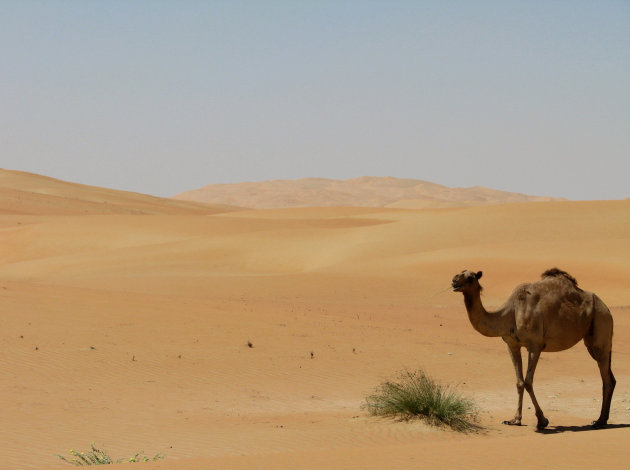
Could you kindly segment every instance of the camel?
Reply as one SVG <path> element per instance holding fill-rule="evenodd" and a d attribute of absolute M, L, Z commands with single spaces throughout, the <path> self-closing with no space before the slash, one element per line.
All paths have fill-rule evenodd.
<path fill-rule="evenodd" d="M 509 425 L 521 425 L 523 394 L 526 389 L 535 408 L 538 429 L 544 429 L 549 423 L 535 397 L 533 386 L 534 374 L 541 352 L 556 352 L 569 349 L 582 339 L 592 357 L 598 363 L 603 385 L 603 395 L 600 417 L 592 423 L 594 428 L 602 428 L 607 425 L 612 397 L 616 382 L 611 369 L 611 358 L 613 327 L 613 320 L 609 309 L 599 297 L 578 287 L 577 281 L 565 271 L 554 268 L 545 271 L 539 281 L 517 286 L 504 305 L 494 313 L 486 311 L 481 300 L 481 286 L 478 282 L 483 273 L 465 270 L 453 277 L 452 284 L 453 291 L 463 293 L 465 306 L 473 328 L 483 335 L 490 337 L 501 337 L 506 342 L 515 369 L 518 398 L 518 405 L 514 418 L 503 423 Z M 523 377 L 521 350 L 522 346 L 528 351 L 527 376 Z"/>

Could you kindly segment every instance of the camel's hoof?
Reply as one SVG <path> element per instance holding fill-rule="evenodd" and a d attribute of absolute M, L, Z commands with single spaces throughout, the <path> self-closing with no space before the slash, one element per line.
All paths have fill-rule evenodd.
<path fill-rule="evenodd" d="M 514 426 L 521 426 L 521 420 L 517 419 L 514 419 L 510 420 L 506 420 L 502 422 L 502 424 Z"/>
<path fill-rule="evenodd" d="M 546 428 L 549 423 L 549 420 L 546 418 L 541 418 L 543 419 L 539 419 L 537 425 L 537 429 L 541 430 Z"/>
<path fill-rule="evenodd" d="M 596 422 L 595 420 L 592 424 L 593 429 L 603 429 L 603 428 L 607 427 L 607 421 L 603 421 L 597 420 Z"/>

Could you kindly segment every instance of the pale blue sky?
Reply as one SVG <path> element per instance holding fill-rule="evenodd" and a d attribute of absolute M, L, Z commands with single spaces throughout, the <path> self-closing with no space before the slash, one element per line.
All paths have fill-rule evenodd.
<path fill-rule="evenodd" d="M 165 196 L 208 184 L 308 177 L 350 178 L 363 175 L 409 177 L 454 186 L 480 185 L 506 190 L 579 199 L 613 199 L 630 197 L 630 1 L 288 1 L 178 1 L 0 0 L 0 167 L 30 171 L 72 181 Z"/>

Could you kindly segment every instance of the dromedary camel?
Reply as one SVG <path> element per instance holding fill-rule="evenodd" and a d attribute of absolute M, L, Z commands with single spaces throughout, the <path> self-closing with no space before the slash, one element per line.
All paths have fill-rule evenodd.
<path fill-rule="evenodd" d="M 519 285 L 500 309 L 494 312 L 487 312 L 483 306 L 480 295 L 482 288 L 478 282 L 483 272 L 464 271 L 453 277 L 452 287 L 455 292 L 462 292 L 469 319 L 473 327 L 484 336 L 501 337 L 507 344 L 516 373 L 518 397 L 518 404 L 515 417 L 503 424 L 521 425 L 523 394 L 524 390 L 528 391 L 535 409 L 538 430 L 549 425 L 536 399 L 533 388 L 534 373 L 541 352 L 555 352 L 569 349 L 582 339 L 591 355 L 599 367 L 603 384 L 603 396 L 600 417 L 592 423 L 595 428 L 601 428 L 607 425 L 612 397 L 616 382 L 611 369 L 611 359 L 613 320 L 610 311 L 600 298 L 579 288 L 575 279 L 565 272 L 555 268 L 543 272 L 541 281 Z M 527 374 L 523 378 L 521 351 L 522 346 L 528 350 Z"/>

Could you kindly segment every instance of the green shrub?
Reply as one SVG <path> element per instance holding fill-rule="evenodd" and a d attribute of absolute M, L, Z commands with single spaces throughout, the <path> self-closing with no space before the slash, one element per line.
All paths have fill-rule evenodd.
<path fill-rule="evenodd" d="M 61 455 L 56 455 L 62 460 L 72 465 L 79 466 L 101 465 L 128 462 L 133 463 L 160 460 L 165 458 L 165 455 L 159 453 L 151 458 L 144 455 L 142 451 L 137 453 L 128 459 L 123 459 L 125 458 L 115 460 L 110 457 L 106 451 L 96 448 L 94 443 L 90 443 L 91 451 L 85 452 L 70 450 L 70 454 L 74 457 L 68 458 Z"/>
<path fill-rule="evenodd" d="M 375 389 L 374 393 L 368 396 L 363 406 L 371 415 L 395 417 L 403 419 L 422 418 L 432 425 L 446 425 L 457 431 L 469 431 L 480 428 L 476 423 L 478 419 L 478 410 L 473 400 L 462 397 L 451 387 L 439 385 L 421 370 L 413 372 L 406 371 L 398 374 L 398 380 L 384 382 Z"/>

